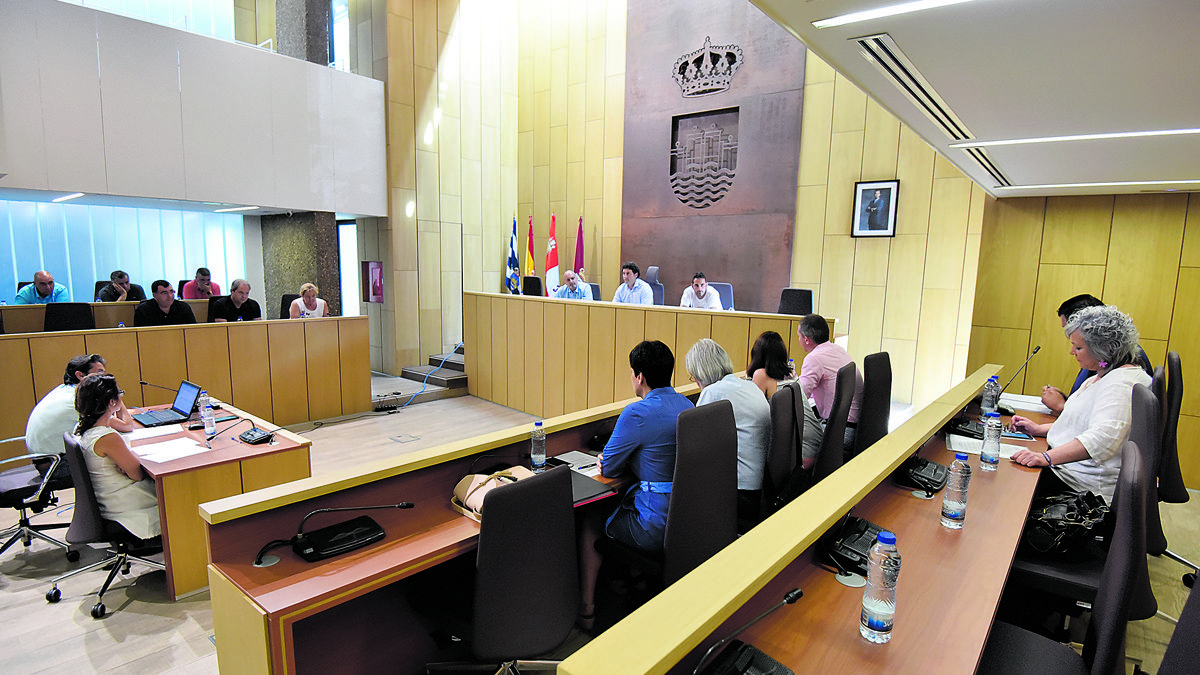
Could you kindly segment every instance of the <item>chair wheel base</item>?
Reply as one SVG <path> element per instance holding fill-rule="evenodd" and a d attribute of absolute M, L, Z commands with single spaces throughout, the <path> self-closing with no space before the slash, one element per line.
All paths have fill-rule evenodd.
<path fill-rule="evenodd" d="M 67 550 L 65 555 L 67 560 L 72 563 L 77 562 L 80 558 L 80 552 L 73 550 Z"/>
<path fill-rule="evenodd" d="M 94 619 L 100 619 L 104 617 L 106 613 L 106 606 L 102 603 L 98 603 L 93 605 L 90 611 L 91 615 Z"/>
<path fill-rule="evenodd" d="M 1195 582 L 1196 578 L 1196 573 L 1187 573 L 1183 575 L 1182 580 L 1183 584 L 1188 588 L 1192 588 Z"/>
<path fill-rule="evenodd" d="M 45 596 L 46 600 L 50 603 L 56 603 L 60 601 L 61 597 L 61 592 L 58 588 L 54 588 L 47 592 Z"/>

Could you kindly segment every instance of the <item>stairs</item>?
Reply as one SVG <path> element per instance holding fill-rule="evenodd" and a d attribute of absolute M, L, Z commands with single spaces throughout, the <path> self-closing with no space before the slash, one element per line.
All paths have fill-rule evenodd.
<path fill-rule="evenodd" d="M 467 395 L 467 377 L 465 373 L 464 350 L 460 346 L 456 351 L 449 354 L 429 355 L 427 365 L 406 367 L 402 369 L 401 378 L 425 384 L 425 390 L 412 399 L 412 404 Z M 405 403 L 411 398 L 411 394 L 375 400 L 377 410 L 393 408 Z"/>

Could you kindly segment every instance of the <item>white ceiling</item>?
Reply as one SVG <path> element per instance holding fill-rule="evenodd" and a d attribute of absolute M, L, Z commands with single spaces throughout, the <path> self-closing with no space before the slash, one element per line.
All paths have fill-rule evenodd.
<path fill-rule="evenodd" d="M 861 54 L 854 38 L 886 32 L 967 128 L 973 141 L 1200 127 L 1200 0 L 983 0 L 818 30 L 811 22 L 858 11 L 895 4 L 896 0 L 751 0 L 754 4 L 798 37 L 805 45 L 885 107 L 995 197 L 1157 192 L 1200 188 L 1200 134 L 1175 136 L 996 146 L 985 151 L 1013 187 L 1003 187 L 963 150 L 947 147 L 952 140 Z M 1159 185 L 1100 186 L 1035 188 L 1034 185 L 1165 180 Z"/>

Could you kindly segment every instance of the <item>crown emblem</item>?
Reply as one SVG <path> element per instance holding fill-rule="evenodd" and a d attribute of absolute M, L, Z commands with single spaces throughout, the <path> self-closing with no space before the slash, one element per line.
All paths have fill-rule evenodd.
<path fill-rule="evenodd" d="M 683 97 L 697 97 L 726 91 L 730 86 L 733 77 L 742 64 L 743 56 L 741 48 L 737 45 L 711 46 L 710 37 L 706 36 L 703 47 L 695 51 L 680 57 L 674 64 L 672 76 L 681 89 Z"/>

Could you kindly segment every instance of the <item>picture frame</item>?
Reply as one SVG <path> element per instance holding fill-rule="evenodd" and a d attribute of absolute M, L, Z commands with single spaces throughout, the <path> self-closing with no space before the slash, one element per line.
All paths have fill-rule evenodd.
<path fill-rule="evenodd" d="M 851 232 L 851 237 L 894 237 L 898 198 L 899 180 L 887 180 L 885 181 L 861 181 L 855 183 L 853 202 L 855 206 Z"/>
<path fill-rule="evenodd" d="M 361 263 L 362 269 L 362 301 L 370 303 L 384 303 L 383 265 L 382 261 L 365 261 Z"/>

